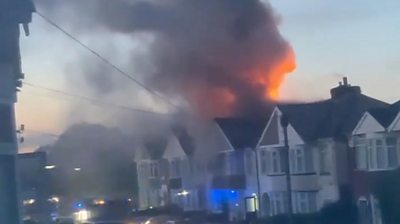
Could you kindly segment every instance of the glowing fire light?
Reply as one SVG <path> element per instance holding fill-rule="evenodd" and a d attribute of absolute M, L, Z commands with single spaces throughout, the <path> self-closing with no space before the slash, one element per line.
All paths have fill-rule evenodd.
<path fill-rule="evenodd" d="M 280 88 L 284 81 L 286 75 L 294 71 L 296 67 L 294 51 L 291 48 L 286 54 L 280 61 L 276 63 L 272 70 L 269 71 L 257 70 L 253 72 L 254 82 L 256 84 L 263 86 L 265 90 L 265 95 L 266 99 L 273 100 L 278 100 Z"/>
<path fill-rule="evenodd" d="M 23 205 L 31 205 L 35 203 L 35 199 L 27 199 L 29 200 L 24 200 L 23 203 Z"/>
<path fill-rule="evenodd" d="M 106 204 L 105 200 L 101 199 L 97 199 L 99 200 L 94 200 L 94 204 L 97 205 L 102 205 Z"/>

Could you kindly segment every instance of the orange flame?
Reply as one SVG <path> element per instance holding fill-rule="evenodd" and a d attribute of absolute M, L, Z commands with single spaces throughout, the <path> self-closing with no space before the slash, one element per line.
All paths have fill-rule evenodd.
<path fill-rule="evenodd" d="M 283 83 L 286 76 L 287 75 L 295 70 L 296 66 L 294 51 L 291 48 L 282 59 L 282 60 L 276 63 L 273 68 L 268 71 L 261 70 L 257 70 L 254 75 L 255 79 L 253 80 L 255 84 L 262 85 L 265 91 L 265 98 L 269 100 L 274 100 L 274 101 L 278 100 L 280 92 L 280 88 Z"/>

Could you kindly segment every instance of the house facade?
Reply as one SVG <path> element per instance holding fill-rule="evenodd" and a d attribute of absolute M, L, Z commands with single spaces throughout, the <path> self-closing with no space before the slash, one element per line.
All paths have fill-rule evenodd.
<path fill-rule="evenodd" d="M 395 104 L 382 108 L 369 110 L 364 114 L 355 128 L 352 134 L 351 142 L 354 155 L 353 186 L 353 190 L 355 199 L 359 208 L 359 219 L 361 224 L 382 224 L 382 218 L 379 201 L 376 195 L 377 187 L 388 172 L 400 168 L 400 130 L 399 126 L 400 106 Z"/>
<path fill-rule="evenodd" d="M 152 164 L 156 161 L 157 167 L 162 167 L 164 174 L 157 173 L 157 184 L 149 186 L 149 182 L 141 183 L 146 191 L 158 189 L 159 194 L 158 205 L 172 203 L 181 206 L 185 211 L 204 210 L 214 213 L 228 212 L 230 219 L 242 219 L 252 213 L 261 216 L 272 216 L 287 213 L 288 209 L 287 205 L 288 197 L 286 189 L 285 161 L 289 161 L 291 185 L 292 209 L 296 214 L 317 212 L 322 208 L 340 199 L 344 189 L 350 189 L 354 187 L 353 159 L 355 154 L 353 149 L 358 136 L 369 136 L 362 132 L 380 132 L 390 130 L 396 136 L 400 129 L 400 115 L 396 114 L 389 123 L 385 121 L 386 128 L 381 127 L 373 122 L 373 116 L 366 116 L 370 110 L 377 110 L 391 106 L 386 103 L 362 94 L 359 86 L 351 86 L 345 78 L 343 83 L 331 90 L 331 98 L 320 102 L 292 104 L 277 104 L 266 122 L 233 118 L 215 119 L 199 132 L 191 132 L 191 147 L 176 133 L 170 136 L 162 157 L 157 161 L 145 160 L 141 162 Z M 280 123 L 283 116 L 288 118 L 287 133 L 290 157 L 286 160 L 284 129 Z M 143 208 L 157 205 L 156 199 L 148 200 L 149 196 L 139 196 L 146 199 Z M 137 170 L 144 173 L 140 177 L 147 180 L 149 175 L 153 175 L 150 168 Z"/>
<path fill-rule="evenodd" d="M 138 192 L 137 200 L 139 201 L 138 205 L 138 209 L 142 210 L 149 209 L 162 206 L 165 204 L 165 195 L 162 195 L 161 189 L 163 172 L 165 172 L 165 168 L 161 158 L 156 157 L 150 155 L 148 147 L 143 146 L 136 149 L 135 161 L 137 168 L 136 167 L 137 172 Z"/>
<path fill-rule="evenodd" d="M 287 130 L 289 149 L 289 167 L 290 167 L 292 207 L 294 213 L 310 213 L 318 211 L 326 205 L 339 200 L 343 187 L 350 188 L 350 157 L 348 140 L 355 125 L 367 109 L 386 106 L 387 104 L 362 94 L 359 87 L 349 85 L 345 79 L 343 84 L 331 90 L 331 99 L 318 102 L 298 104 L 285 104 L 276 106 L 266 126 L 257 146 L 260 181 L 260 207 L 262 216 L 270 216 L 287 213 L 287 205 L 288 197 L 286 189 L 284 134 L 280 120 L 282 116 L 286 116 L 289 122 Z"/>

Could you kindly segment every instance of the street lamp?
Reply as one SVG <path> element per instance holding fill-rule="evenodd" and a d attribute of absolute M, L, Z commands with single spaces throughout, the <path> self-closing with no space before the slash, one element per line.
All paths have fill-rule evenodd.
<path fill-rule="evenodd" d="M 291 224 L 293 223 L 293 213 L 292 202 L 292 198 L 291 191 L 292 193 L 291 185 L 290 166 L 289 151 L 288 136 L 288 132 L 287 130 L 289 123 L 288 117 L 286 115 L 282 115 L 280 119 L 280 122 L 283 129 L 284 137 L 284 153 L 285 157 L 284 160 L 285 166 L 286 184 L 288 200 L 288 206 L 287 204 L 288 210 L 288 223 Z"/>

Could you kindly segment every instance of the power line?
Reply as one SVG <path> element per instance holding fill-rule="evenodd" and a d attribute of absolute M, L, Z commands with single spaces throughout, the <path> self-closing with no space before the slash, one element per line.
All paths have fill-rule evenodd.
<path fill-rule="evenodd" d="M 165 114 L 164 114 L 152 111 L 136 108 L 125 106 L 118 105 L 106 102 L 95 100 L 95 99 L 84 96 L 79 95 L 70 93 L 60 90 L 50 88 L 30 83 L 24 81 L 23 84 L 31 87 L 41 89 L 61 95 L 74 98 L 85 101 L 89 102 L 96 105 L 97 106 L 104 106 L 109 108 L 127 110 L 135 112 L 146 113 L 161 116 L 167 115 Z M 45 97 L 51 97 L 46 95 L 41 95 Z"/>
<path fill-rule="evenodd" d="M 74 41 L 79 45 L 84 48 L 95 56 L 99 59 L 104 63 L 116 70 L 119 73 L 135 83 L 153 95 L 157 97 L 162 100 L 169 105 L 175 108 L 177 108 L 177 106 L 169 101 L 168 99 L 161 95 L 156 92 L 135 78 L 124 71 L 107 59 L 94 50 L 64 29 L 49 18 L 38 11 L 35 13 L 45 21 L 63 33 L 68 37 Z"/>
<path fill-rule="evenodd" d="M 28 133 L 36 133 L 42 135 L 51 137 L 56 138 L 60 137 L 60 135 L 46 132 L 38 130 L 32 129 L 27 129 L 24 131 L 24 135 L 26 133 L 30 134 Z"/>

